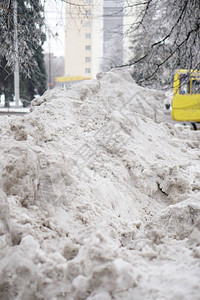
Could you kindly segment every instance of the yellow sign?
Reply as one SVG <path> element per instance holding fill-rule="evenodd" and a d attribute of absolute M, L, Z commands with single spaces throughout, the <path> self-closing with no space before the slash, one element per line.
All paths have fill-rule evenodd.
<path fill-rule="evenodd" d="M 55 80 L 57 82 L 66 82 L 79 81 L 92 79 L 90 78 L 79 76 L 63 76 L 61 77 L 56 77 Z"/>

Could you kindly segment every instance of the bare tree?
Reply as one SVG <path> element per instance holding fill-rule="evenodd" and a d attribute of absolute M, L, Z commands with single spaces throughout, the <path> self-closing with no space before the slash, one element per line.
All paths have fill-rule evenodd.
<path fill-rule="evenodd" d="M 133 57 L 128 65 L 134 65 L 134 75 L 138 82 L 145 84 L 149 84 L 153 82 L 158 82 L 158 79 L 163 80 L 162 75 L 165 71 L 169 75 L 175 68 L 186 68 L 190 69 L 199 68 L 200 60 L 200 53 L 199 49 L 200 41 L 200 0 L 154 0 L 140 1 L 132 0 L 134 1 L 129 1 L 128 6 L 140 5 L 140 12 L 136 21 L 130 28 L 129 32 L 132 36 L 133 42 Z"/>
<path fill-rule="evenodd" d="M 30 58 L 35 54 L 36 49 L 42 45 L 45 39 L 44 28 L 44 24 L 43 7 L 40 0 L 28 0 L 30 1 L 17 0 L 18 9 L 17 12 L 17 28 L 19 45 L 18 49 L 19 53 L 18 58 L 19 56 L 20 69 L 28 74 L 30 70 L 32 62 L 30 62 Z M 14 46 L 14 31 L 15 27 L 14 22 L 14 0 L 2 0 L 0 4 L 0 53 L 1 57 L 5 57 L 8 65 L 12 70 L 13 68 L 16 54 Z"/>

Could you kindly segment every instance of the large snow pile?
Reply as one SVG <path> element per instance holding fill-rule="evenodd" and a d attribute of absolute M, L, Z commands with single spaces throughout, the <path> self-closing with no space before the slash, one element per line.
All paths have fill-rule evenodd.
<path fill-rule="evenodd" d="M 34 100 L 32 112 L 22 117 L 0 117 L 0 124 L 0 258 L 0 299 L 19 299 L 27 300 L 46 299 L 50 300 L 57 299 L 77 300 L 82 299 L 98 300 L 123 299 L 199 299 L 200 291 L 200 203 L 199 132 L 195 132 L 183 127 L 167 124 L 160 109 L 163 105 L 163 93 L 138 87 L 132 80 L 130 74 L 124 71 L 114 71 L 103 74 L 99 74 L 97 80 L 84 82 L 76 85 L 67 90 L 54 90 L 47 92 L 40 98 Z"/>

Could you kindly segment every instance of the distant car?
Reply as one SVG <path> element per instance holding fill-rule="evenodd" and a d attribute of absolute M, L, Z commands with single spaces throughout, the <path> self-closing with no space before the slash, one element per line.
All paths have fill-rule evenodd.
<path fill-rule="evenodd" d="M 28 100 L 24 99 L 20 99 L 22 103 L 23 107 L 27 107 L 30 106 L 31 102 Z"/>
<path fill-rule="evenodd" d="M 164 105 L 164 109 L 167 111 L 170 111 L 171 107 L 171 103 L 172 93 L 171 91 L 168 91 L 165 93 L 166 97 L 164 100 L 164 104 L 163 102 Z"/>

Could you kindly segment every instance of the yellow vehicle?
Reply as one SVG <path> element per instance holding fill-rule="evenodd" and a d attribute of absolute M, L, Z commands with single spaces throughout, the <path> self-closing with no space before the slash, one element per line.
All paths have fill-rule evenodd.
<path fill-rule="evenodd" d="M 196 70 L 177 70 L 174 77 L 173 94 L 171 115 L 173 120 L 180 121 L 188 121 L 195 125 L 195 122 L 200 122 L 200 71 Z M 192 126 L 196 129 L 194 125 Z"/>

